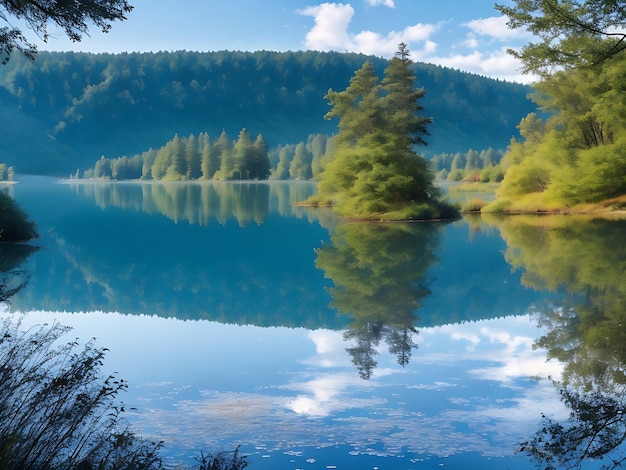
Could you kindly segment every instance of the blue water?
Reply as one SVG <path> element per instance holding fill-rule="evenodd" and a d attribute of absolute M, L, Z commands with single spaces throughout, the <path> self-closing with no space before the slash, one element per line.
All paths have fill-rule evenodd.
<path fill-rule="evenodd" d="M 567 363 L 547 359 L 545 349 L 534 347 L 537 339 L 557 326 L 540 321 L 565 302 L 579 302 L 583 287 L 582 274 L 553 288 L 538 289 L 537 280 L 548 271 L 529 255 L 528 240 L 556 234 L 560 229 L 546 229 L 532 222 L 513 227 L 502 222 L 467 218 L 453 223 L 380 226 L 346 225 L 324 209 L 305 209 L 291 206 L 315 189 L 308 183 L 211 183 L 191 185 L 61 184 L 50 179 L 25 177 L 10 190 L 39 226 L 41 248 L 19 267 L 29 276 L 28 285 L 13 298 L 7 314 L 23 314 L 25 325 L 58 320 L 73 327 L 75 335 L 109 348 L 104 370 L 117 373 L 131 384 L 123 402 L 138 409 L 127 417 L 144 437 L 165 441 L 164 455 L 169 463 L 188 462 L 198 453 L 239 448 L 249 458 L 251 469 L 325 469 L 536 468 L 517 448 L 540 428 L 542 412 L 564 421 L 569 415 L 549 377 L 559 379 Z M 518 254 L 529 266 L 512 266 Z M 543 249 L 557 245 L 544 237 Z M 617 221 L 611 228 L 626 233 Z"/>

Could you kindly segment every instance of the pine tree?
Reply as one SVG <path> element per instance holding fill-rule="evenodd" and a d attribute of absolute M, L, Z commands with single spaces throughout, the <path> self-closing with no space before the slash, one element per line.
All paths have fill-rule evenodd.
<path fill-rule="evenodd" d="M 255 151 L 251 139 L 249 131 L 243 127 L 234 146 L 234 164 L 233 168 L 229 174 L 227 174 L 226 179 L 251 179 L 251 164 L 254 159 Z"/>
<path fill-rule="evenodd" d="M 250 170 L 252 177 L 258 179 L 267 179 L 270 174 L 270 164 L 268 150 L 268 146 L 260 133 L 253 144 L 254 152 L 254 159 L 253 164 Z"/>
<path fill-rule="evenodd" d="M 165 176 L 167 169 L 170 165 L 171 157 L 169 153 L 167 148 L 164 146 L 159 149 L 156 153 L 154 162 L 151 168 L 151 178 L 154 180 L 160 180 Z"/>
<path fill-rule="evenodd" d="M 213 149 L 208 137 L 208 135 L 204 141 L 202 150 L 201 155 L 201 179 L 206 180 L 212 180 L 216 172 L 219 168 L 219 164 L 220 162 L 216 155 L 215 150 Z"/>
<path fill-rule="evenodd" d="M 418 103 L 424 96 L 426 91 L 422 88 L 418 89 L 414 88 L 416 77 L 411 68 L 413 63 L 410 59 L 410 53 L 405 43 L 400 43 L 397 51 L 385 70 L 382 82 L 385 124 L 386 129 L 397 142 L 395 144 L 407 154 L 415 154 L 414 145 L 427 145 L 424 136 L 429 134 L 427 128 L 433 119 L 426 117 L 418 116 L 417 112 L 423 109 Z"/>
<path fill-rule="evenodd" d="M 186 166 L 187 168 L 185 157 L 184 145 L 181 138 L 176 134 L 173 139 L 166 144 L 165 149 L 170 157 L 170 164 L 163 179 L 172 180 L 181 180 L 185 179 L 187 173 Z"/>
<path fill-rule="evenodd" d="M 424 89 L 414 89 L 415 77 L 406 44 L 401 43 L 395 56 L 390 60 L 380 84 L 371 63 L 367 62 L 355 73 L 347 89 L 341 92 L 329 91 L 326 96 L 332 107 L 326 118 L 339 118 L 339 132 L 334 139 L 337 147 L 333 157 L 319 175 L 319 203 L 331 202 L 339 214 L 355 217 L 386 217 L 413 218 L 436 218 L 454 214 L 452 209 L 444 205 L 438 200 L 439 193 L 434 184 L 434 177 L 425 159 L 415 151 L 416 145 L 426 145 L 427 126 L 432 119 L 416 114 L 423 108 L 417 103 L 424 95 Z"/>
<path fill-rule="evenodd" d="M 322 171 L 323 167 L 322 160 L 325 154 L 326 150 L 326 144 L 328 139 L 326 135 L 322 134 L 317 134 L 309 136 L 309 142 L 306 147 L 310 147 L 310 151 L 312 155 L 312 160 L 311 165 L 312 175 L 314 178 Z"/>
<path fill-rule="evenodd" d="M 142 153 L 141 158 L 142 162 L 141 177 L 142 180 L 148 180 L 152 179 L 152 167 L 156 159 L 157 151 L 151 148 L 147 151 Z"/>
<path fill-rule="evenodd" d="M 306 149 L 304 142 L 300 142 L 296 147 L 294 156 L 289 169 L 290 178 L 293 179 L 307 180 L 312 177 L 311 166 L 311 154 Z"/>
<path fill-rule="evenodd" d="M 482 168 L 482 162 L 480 158 L 480 154 L 475 150 L 471 149 L 467 152 L 466 159 L 466 164 L 464 170 L 468 172 Z"/>
<path fill-rule="evenodd" d="M 201 174 L 201 161 L 200 154 L 198 148 L 198 140 L 192 133 L 187 139 L 185 143 L 186 178 L 186 179 L 191 180 L 200 178 Z"/>
<path fill-rule="evenodd" d="M 290 151 L 294 150 L 292 145 L 288 145 L 281 148 L 279 152 L 279 160 L 275 170 L 272 176 L 275 179 L 281 180 L 285 180 L 289 179 L 290 157 Z"/>
<path fill-rule="evenodd" d="M 220 161 L 219 170 L 215 173 L 214 178 L 223 180 L 228 178 L 228 175 L 232 173 L 235 164 L 232 146 L 231 142 L 225 130 L 223 130 L 219 137 L 215 142 L 214 147 L 215 155 Z"/>

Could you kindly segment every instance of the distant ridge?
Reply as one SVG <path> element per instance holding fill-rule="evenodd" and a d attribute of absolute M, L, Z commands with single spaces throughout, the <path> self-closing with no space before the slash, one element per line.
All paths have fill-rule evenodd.
<path fill-rule="evenodd" d="M 352 74 L 367 60 L 371 60 L 380 75 L 388 62 L 384 59 L 360 54 L 310 51 L 298 52 L 192 52 L 173 52 L 106 54 L 62 52 L 39 52 L 34 62 L 17 55 L 0 68 L 0 116 L 6 124 L 1 130 L 3 162 L 15 166 L 17 172 L 61 176 L 89 166 L 102 155 L 113 157 L 138 153 L 148 148 L 161 146 L 174 135 L 207 132 L 215 138 L 225 129 L 233 139 L 244 126 L 254 135 L 261 133 L 270 146 L 300 142 L 313 133 L 334 134 L 337 122 L 323 120 L 329 104 L 322 98 L 329 89 L 344 90 Z M 527 98 L 530 88 L 524 85 L 496 80 L 443 67 L 420 63 L 415 65 L 419 86 L 426 89 L 423 114 L 434 117 L 428 146 L 421 151 L 427 156 L 437 153 L 506 147 L 520 119 L 536 108 Z"/>

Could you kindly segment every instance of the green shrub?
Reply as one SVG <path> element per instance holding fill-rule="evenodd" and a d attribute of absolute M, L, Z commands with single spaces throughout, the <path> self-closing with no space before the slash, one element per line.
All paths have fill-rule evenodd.
<path fill-rule="evenodd" d="M 495 166 L 490 166 L 483 169 L 480 174 L 480 182 L 486 183 L 487 182 L 493 182 L 497 183 L 501 182 L 504 178 L 504 172 L 503 168 L 499 165 Z"/>
<path fill-rule="evenodd" d="M 435 176 L 435 180 L 442 181 L 446 181 L 448 178 L 449 172 L 448 170 L 444 168 L 437 172 Z"/>
<path fill-rule="evenodd" d="M 464 170 L 460 169 L 455 169 L 448 174 L 447 180 L 450 181 L 462 181 L 465 175 L 465 174 Z"/>
<path fill-rule="evenodd" d="M 509 199 L 505 198 L 499 198 L 483 207 L 480 212 L 495 213 L 509 212 L 512 205 L 512 203 Z"/>

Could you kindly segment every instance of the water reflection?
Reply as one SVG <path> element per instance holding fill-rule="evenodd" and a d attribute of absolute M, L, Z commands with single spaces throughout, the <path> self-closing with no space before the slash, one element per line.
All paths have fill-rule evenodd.
<path fill-rule="evenodd" d="M 38 247 L 26 244 L 12 243 L 0 244 L 0 303 L 8 302 L 11 298 L 25 287 L 28 282 L 28 274 L 19 268 L 31 255 L 39 249 Z"/>
<path fill-rule="evenodd" d="M 355 344 L 347 349 L 362 379 L 369 379 L 377 363 L 377 347 L 382 338 L 387 344 L 390 352 L 396 356 L 398 364 L 404 366 L 409 363 L 413 349 L 417 348 L 414 338 L 419 333 L 415 327 L 416 312 L 421 306 L 423 298 L 429 295 L 427 272 L 437 259 L 434 253 L 441 240 L 441 226 L 434 224 L 388 224 L 350 223 L 339 226 L 331 236 L 331 243 L 317 250 L 316 264 L 335 285 L 329 289 L 332 299 L 331 306 L 341 312 L 350 316 L 351 320 L 344 335 L 344 339 Z"/>
<path fill-rule="evenodd" d="M 262 224 L 268 215 L 275 212 L 283 216 L 302 215 L 306 213 L 305 209 L 294 208 L 293 203 L 304 200 L 316 190 L 314 184 L 302 182 L 298 184 L 279 182 L 240 182 L 129 183 L 90 182 L 82 183 L 68 183 L 76 193 L 94 200 L 100 208 L 113 207 L 163 215 L 176 222 L 185 221 L 191 224 L 206 225 L 215 220 L 223 225 L 234 218 L 242 228 L 251 223 Z"/>
<path fill-rule="evenodd" d="M 24 197 L 28 208 L 41 228 L 44 249 L 37 257 L 32 267 L 33 283 L 13 301 L 18 310 L 116 311 L 128 314 L 144 314 L 193 320 L 212 320 L 227 323 L 288 326 L 340 328 L 346 322 L 327 310 L 329 299 L 323 287 L 328 284 L 314 265 L 313 247 L 328 239 L 328 230 L 310 221 L 306 210 L 293 208 L 291 204 L 304 191 L 315 190 L 312 184 L 271 184 L 267 183 L 233 184 L 103 184 L 47 185 Z M 212 209 L 206 194 L 223 194 L 215 200 L 216 208 Z M 175 211 L 182 200 L 186 201 L 186 212 Z M 263 224 L 252 223 L 242 228 L 244 220 L 263 220 Z M 172 219 L 186 220 L 190 223 L 172 223 Z M 258 198 L 248 209 L 246 203 Z M 279 216 L 277 212 L 288 213 L 292 216 Z"/>
<path fill-rule="evenodd" d="M 564 366 L 561 379 L 552 379 L 564 403 L 571 411 L 569 419 L 563 422 L 553 419 L 546 411 L 542 425 L 535 435 L 521 446 L 521 450 L 547 468 L 579 468 L 585 460 L 604 460 L 605 468 L 618 468 L 626 459 L 626 449 L 623 444 L 626 438 L 626 289 L 626 247 L 623 243 L 626 221 L 584 217 L 511 217 L 496 221 L 508 245 L 505 256 L 512 267 L 525 269 L 521 282 L 534 289 L 565 290 L 569 295 L 562 301 L 538 313 L 538 324 L 547 331 L 534 344 L 547 351 L 547 358 L 559 361 Z"/>
<path fill-rule="evenodd" d="M 519 256 L 531 267 L 544 260 L 529 260 L 537 252 L 549 257 L 544 245 L 517 240 L 545 240 L 542 227 L 516 228 L 514 220 L 492 221 L 491 227 L 478 217 L 449 224 L 339 224 L 325 211 L 309 211 L 293 208 L 298 184 L 266 183 L 268 192 L 253 184 L 229 183 L 228 197 L 204 198 L 202 184 L 143 185 L 139 184 L 57 185 L 31 189 L 22 182 L 15 191 L 41 229 L 43 249 L 27 261 L 33 280 L 16 297 L 15 308 L 27 313 L 28 322 L 46 322 L 54 318 L 75 327 L 78 337 L 93 337 L 111 349 L 108 365 L 134 384 L 127 402 L 143 411 L 135 420 L 143 433 L 171 443 L 173 458 L 198 448 L 233 448 L 244 442 L 256 468 L 412 468 L 429 458 L 433 467 L 445 464 L 447 468 L 529 468 L 525 456 L 512 456 L 516 444 L 533 436 L 542 408 L 551 413 L 564 408 L 547 375 L 562 376 L 556 360 L 546 365 L 544 350 L 531 348 L 538 332 L 531 312 L 541 311 L 541 317 L 587 299 L 584 288 L 567 293 L 566 281 L 554 283 L 561 295 L 528 289 L 533 279 L 542 290 L 548 283 L 515 257 Z M 260 198 L 256 210 L 241 208 L 247 187 Z M 211 207 L 210 202 L 230 205 L 230 214 Z M 205 194 L 218 191 L 219 184 L 206 184 Z"/>

